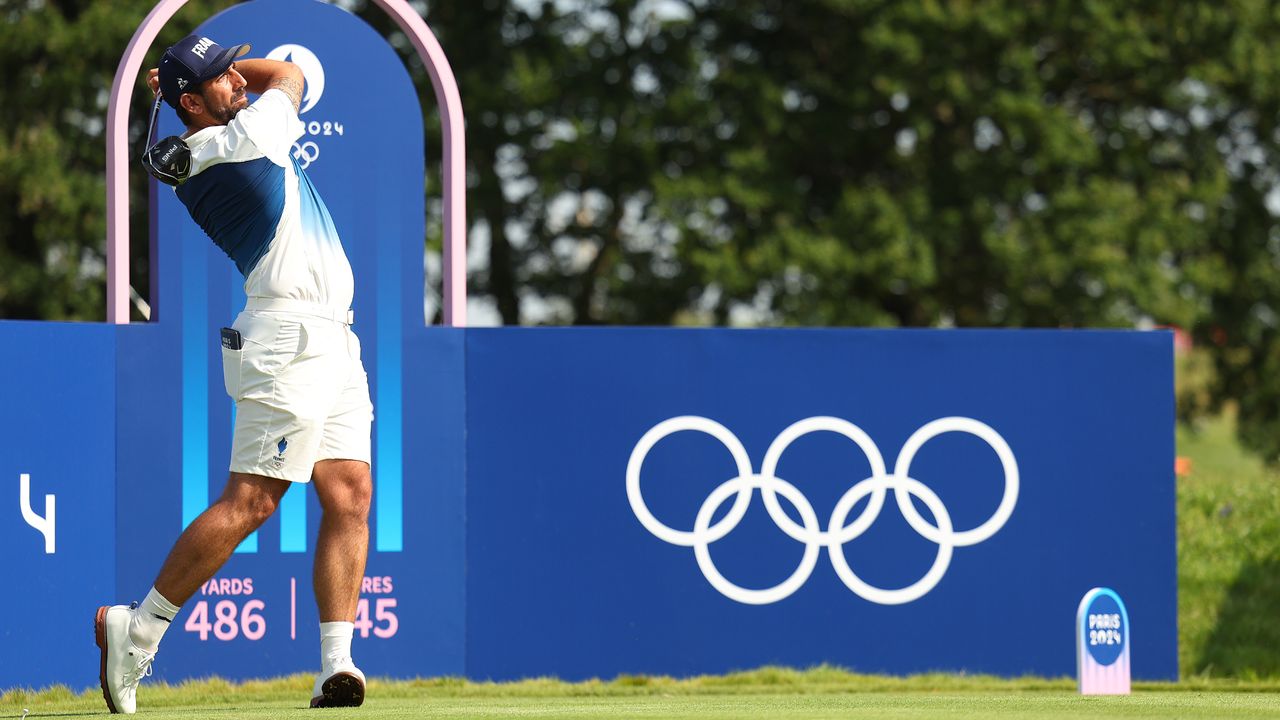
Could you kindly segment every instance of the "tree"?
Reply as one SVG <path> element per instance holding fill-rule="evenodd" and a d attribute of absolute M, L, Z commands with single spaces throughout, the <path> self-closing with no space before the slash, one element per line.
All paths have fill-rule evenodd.
<path fill-rule="evenodd" d="M 1178 290 L 1189 282 L 1203 291 L 1216 286 L 1215 259 L 1206 242 L 1229 181 L 1212 133 L 1199 131 L 1185 119 L 1197 106 L 1194 74 L 1160 34 L 1181 19 L 1120 4 L 865 2 L 765 3 L 707 3 L 696 20 L 709 39 L 704 50 L 713 68 L 709 89 L 725 142 L 670 193 L 671 213 L 688 241 L 681 254 L 723 292 L 717 305 L 756 304 L 765 322 L 814 325 L 1129 326 L 1144 318 L 1193 324 L 1204 299 Z"/>
<path fill-rule="evenodd" d="M 711 314 L 718 323 L 739 315 L 765 324 L 1053 327 L 1170 324 L 1186 327 L 1212 353 L 1217 370 L 1210 405 L 1238 400 L 1245 440 L 1274 460 L 1280 452 L 1280 355 L 1275 309 L 1280 293 L 1277 91 L 1276 13 L 1250 3 L 940 2 L 854 0 L 721 2 L 693 2 L 706 87 L 708 129 L 720 142 L 661 187 L 664 216 L 680 227 L 679 264 L 709 291 Z M 1184 413 L 1210 409 L 1183 404 Z"/>
<path fill-rule="evenodd" d="M 587 1 L 575 5 L 487 0 L 477 3 L 433 4 L 426 18 L 449 57 L 460 86 L 466 111 L 471 241 L 485 248 L 487 262 L 470 274 L 471 294 L 490 298 L 504 323 L 669 323 L 697 296 L 693 274 L 678 274 L 670 242 L 654 239 L 675 229 L 657 217 L 656 180 L 690 142 L 690 125 L 700 110 L 685 79 L 693 65 L 687 13 L 671 3 L 664 12 L 653 3 Z M 358 13 L 404 49 L 398 32 L 367 2 L 355 6 Z M 434 101 L 418 61 L 405 55 L 424 100 L 424 115 L 434 122 Z M 438 165 L 428 175 L 438 177 Z"/>
<path fill-rule="evenodd" d="M 0 68 L 9 80 L 0 86 L 0 318 L 102 320 L 105 315 L 105 113 L 114 73 L 130 36 L 154 3 L 143 0 L 116 2 L 36 0 L 0 10 Z M 144 298 L 147 292 L 146 190 L 142 173 L 133 173 L 131 283 Z M 189 3 L 162 32 L 148 58 L 154 65 L 161 52 L 206 16 L 232 3 L 198 1 Z M 150 93 L 139 83 L 134 99 L 130 124 L 131 161 L 135 163 L 150 104 Z"/>
<path fill-rule="evenodd" d="M 1066 327 L 1174 324 L 1189 329 L 1217 369 L 1208 392 L 1181 405 L 1190 414 L 1238 400 L 1245 439 L 1274 459 L 1280 454 L 1280 342 L 1275 306 L 1280 294 L 1280 152 L 1278 15 L 1264 4 L 1009 0 L 945 3 L 934 0 L 582 0 L 578 3 L 484 0 L 472 3 L 431 3 L 427 19 L 451 59 L 467 110 L 471 238 L 487 256 L 470 280 L 506 323 L 566 323 Z M 103 128 L 107 88 L 124 45 L 151 2 L 37 1 L 1 11 L 0 56 L 10 79 L 0 97 L 0 317 L 99 318 L 103 304 Z M 348 5 L 398 45 L 423 97 L 429 148 L 438 147 L 438 121 L 425 73 L 390 20 L 365 0 Z M 162 48 L 229 0 L 190 3 L 156 43 Z M 146 295 L 145 222 L 134 217 L 133 285 Z M 146 91 L 139 87 L 130 131 L 135 145 L 145 122 Z M 438 204 L 429 202 L 428 245 L 438 248 Z M 438 158 L 430 156 L 428 200 L 438 196 Z M 135 212 L 145 212 L 143 177 L 135 172 Z"/>

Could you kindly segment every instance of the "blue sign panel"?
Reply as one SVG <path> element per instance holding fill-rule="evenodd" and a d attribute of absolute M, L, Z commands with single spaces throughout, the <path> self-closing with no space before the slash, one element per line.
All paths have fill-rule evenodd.
<path fill-rule="evenodd" d="M 0 689 L 16 686 L 41 686 L 57 681 L 82 684 L 87 672 L 73 669 L 96 667 L 91 629 L 92 609 L 114 594 L 114 452 L 113 439 L 115 394 L 114 327 L 56 323 L 0 322 L 0 338 L 5 349 L 0 355 L 3 405 L 0 411 L 0 546 L 6 551 L 6 582 L 0 609 L 9 620 L 0 627 L 0 662 L 5 667 Z"/>
<path fill-rule="evenodd" d="M 1105 578 L 1144 619 L 1144 651 L 1133 660 L 1138 678 L 1174 678 L 1177 672 L 1174 529 L 1172 350 L 1166 333 L 946 331 L 724 331 L 539 329 L 467 332 L 468 675 L 497 678 L 549 675 L 574 678 L 631 673 L 697 674 L 776 664 L 803 666 L 827 662 L 866 672 L 906 673 L 939 670 L 1059 676 L 1072 672 L 1075 657 L 1061 630 L 1083 592 Z"/>
<path fill-rule="evenodd" d="M 1171 363 L 1168 334 L 1087 332 L 549 329 L 445 330 L 405 325 L 403 347 L 403 551 L 374 550 L 364 583 L 355 652 L 369 672 L 398 677 L 453 674 L 502 679 L 538 675 L 579 678 L 630 673 L 696 674 L 775 664 L 803 666 L 826 662 L 874 673 L 943 670 L 1056 676 L 1071 671 L 1073 650 L 1062 629 L 1078 595 L 1103 580 L 1124 594 L 1145 628 L 1131 671 L 1138 678 L 1174 678 L 1177 669 Z M 124 327 L 0 323 L 10 353 L 2 359 L 9 411 L 0 430 L 0 471 L 12 488 L 10 511 L 0 513 L 0 538 L 16 552 L 26 592 L 8 595 L 6 613 L 86 617 L 95 605 L 143 593 L 182 525 L 184 443 L 180 329 L 171 321 Z M 240 553 L 186 605 L 162 647 L 163 676 L 263 676 L 312 669 L 316 647 L 308 552 L 290 552 L 283 517 L 264 525 L 257 548 Z M 78 682 L 94 657 L 86 628 L 63 623 L 30 637 L 21 624 L 5 629 L 0 658 L 31 671 L 12 683 Z M 1129 615 L 1099 595 L 1084 616 L 1099 640 L 1085 654 L 1104 669 L 1129 667 Z M 306 543 L 315 535 L 316 507 L 308 498 Z"/>

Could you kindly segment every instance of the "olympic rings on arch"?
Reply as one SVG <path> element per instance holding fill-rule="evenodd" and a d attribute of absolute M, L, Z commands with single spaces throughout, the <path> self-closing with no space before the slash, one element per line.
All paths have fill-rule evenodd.
<path fill-rule="evenodd" d="M 300 167 L 305 170 L 320 157 L 320 151 L 318 145 L 312 141 L 307 141 L 300 144 L 295 142 L 293 145 L 292 157 L 299 162 Z"/>
<path fill-rule="evenodd" d="M 997 431 L 976 419 L 948 416 L 927 423 L 909 437 L 890 474 L 878 447 L 861 428 L 843 419 L 824 416 L 806 418 L 784 429 L 767 449 L 760 474 L 754 474 L 749 456 L 739 439 L 722 424 L 701 416 L 679 416 L 661 422 L 644 434 L 631 453 L 626 470 L 626 490 L 632 511 L 647 530 L 666 543 L 693 548 L 696 560 L 707 581 L 720 593 L 743 604 L 770 604 L 787 598 L 806 583 L 814 568 L 821 548 L 826 547 L 837 576 L 853 593 L 873 603 L 892 605 L 913 602 L 931 591 L 941 580 L 949 566 L 954 548 L 978 544 L 998 532 L 1010 517 L 1018 499 L 1020 479 L 1016 460 L 1009 445 Z M 640 487 L 640 474 L 645 458 L 656 444 L 671 434 L 684 431 L 699 431 L 720 440 L 735 462 L 737 475 L 715 488 L 701 504 L 691 532 L 670 528 L 655 517 L 644 502 Z M 980 438 L 997 453 L 1004 475 L 1004 491 L 999 506 L 988 520 L 969 530 L 955 531 L 945 505 L 933 490 L 909 475 L 911 463 L 924 443 L 947 432 L 963 432 Z M 785 581 L 766 589 L 746 589 L 725 578 L 712 561 L 709 546 L 732 532 L 744 518 L 754 490 L 759 489 L 770 518 L 789 537 L 806 546 L 797 569 Z M 857 576 L 844 556 L 843 546 L 865 533 L 878 517 L 890 489 L 903 516 L 915 532 L 939 546 L 934 563 L 921 579 L 899 590 L 874 587 Z M 813 432 L 832 432 L 852 440 L 867 457 L 873 475 L 853 485 L 837 502 L 824 531 L 812 505 L 798 487 L 775 475 L 782 455 L 794 440 Z M 779 493 L 796 508 L 802 521 L 798 525 L 783 509 L 778 499 Z M 918 497 L 931 512 L 936 524 L 929 523 L 916 508 L 910 496 Z M 727 514 L 713 525 L 710 521 L 729 497 L 735 498 Z M 846 524 L 850 511 L 866 496 L 868 504 L 854 520 Z"/>

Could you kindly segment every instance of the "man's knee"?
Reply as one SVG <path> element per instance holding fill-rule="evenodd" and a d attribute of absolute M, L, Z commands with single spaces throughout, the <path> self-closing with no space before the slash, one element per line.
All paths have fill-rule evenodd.
<path fill-rule="evenodd" d="M 256 528 L 268 519 L 275 511 L 281 498 L 289 485 L 287 481 L 270 478 L 233 473 L 221 500 L 234 514 L 245 527 Z"/>
<path fill-rule="evenodd" d="M 366 521 L 370 511 L 372 492 L 372 483 L 367 474 L 363 477 L 355 476 L 342 483 L 341 489 L 332 496 L 329 502 L 324 504 L 322 509 L 326 513 L 335 513 L 354 520 Z"/>
<path fill-rule="evenodd" d="M 261 525 L 276 511 L 277 503 L 274 498 L 262 493 L 257 493 L 246 499 L 241 506 L 240 511 L 252 525 L 256 527 Z"/>
<path fill-rule="evenodd" d="M 367 520 L 372 498 L 372 479 L 368 464 L 352 461 L 332 461 L 327 463 L 318 463 L 313 479 L 323 512 L 329 517 L 342 517 L 348 519 L 362 521 Z"/>

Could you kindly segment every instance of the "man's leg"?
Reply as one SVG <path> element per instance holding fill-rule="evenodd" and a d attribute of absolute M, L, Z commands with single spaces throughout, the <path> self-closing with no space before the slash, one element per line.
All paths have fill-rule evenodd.
<path fill-rule="evenodd" d="M 227 561 L 235 549 L 251 533 L 259 528 L 273 513 L 291 483 L 287 480 L 232 472 L 220 498 L 193 521 L 180 536 L 172 548 L 155 581 L 155 589 L 174 605 L 181 606 Z"/>
<path fill-rule="evenodd" d="M 350 460 L 324 460 L 316 463 L 312 479 L 323 511 L 317 541 L 313 580 L 320 622 L 350 622 L 354 619 L 367 557 L 369 532 L 368 520 L 372 491 L 370 467 L 367 463 Z"/>
<path fill-rule="evenodd" d="M 368 463 L 352 460 L 326 460 L 315 463 L 312 479 L 323 511 L 317 542 L 313 581 L 321 625 L 322 659 L 323 665 L 313 692 L 312 707 L 357 706 L 363 702 L 365 678 L 352 662 L 350 649 L 356 611 L 367 558 L 368 542 L 368 519 L 372 490 L 372 480 Z"/>
<path fill-rule="evenodd" d="M 148 672 L 159 642 L 181 605 L 224 564 L 239 543 L 271 515 L 290 483 L 285 480 L 232 472 L 221 497 L 187 527 L 170 551 L 153 587 L 140 607 L 136 609 L 122 605 L 99 608 L 95 621 L 95 639 L 101 650 L 100 680 L 104 697 L 111 712 L 134 713 L 136 706 L 136 692 L 139 682 Z"/>

